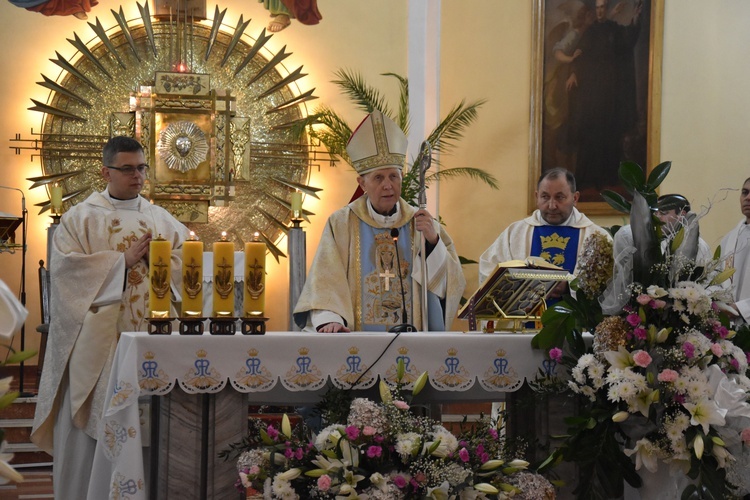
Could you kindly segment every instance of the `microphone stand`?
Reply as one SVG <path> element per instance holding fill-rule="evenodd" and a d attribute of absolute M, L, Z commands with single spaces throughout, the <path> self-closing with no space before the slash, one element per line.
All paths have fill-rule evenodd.
<path fill-rule="evenodd" d="M 6 186 L 0 186 L 0 189 L 16 190 L 21 193 L 22 209 L 21 225 L 22 239 L 21 251 L 22 255 L 20 290 L 20 302 L 25 309 L 26 303 L 26 264 L 27 242 L 27 226 L 28 210 L 27 212 L 24 192 L 20 189 Z M 19 379 L 19 392 L 21 397 L 30 396 L 24 392 L 24 360 L 19 363 L 20 368 Z M 21 324 L 20 335 L 20 349 L 22 352 L 25 348 L 25 322 Z"/>
<path fill-rule="evenodd" d="M 399 232 L 397 228 L 391 228 L 390 234 L 393 240 L 396 254 L 397 266 L 397 272 L 399 277 L 399 281 L 401 289 L 402 307 L 402 323 L 389 329 L 389 332 L 393 333 L 412 332 L 417 331 L 415 327 L 408 323 L 407 309 L 406 306 L 405 293 L 403 279 L 401 271 L 400 258 L 397 244 Z"/>

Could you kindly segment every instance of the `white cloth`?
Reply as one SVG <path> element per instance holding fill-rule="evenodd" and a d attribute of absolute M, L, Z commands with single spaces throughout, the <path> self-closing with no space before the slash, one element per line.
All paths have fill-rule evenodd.
<path fill-rule="evenodd" d="M 158 234 L 172 243 L 172 283 L 178 286 L 181 281 L 180 248 L 189 231 L 165 210 L 140 197 L 125 201 L 112 199 L 106 191 L 94 193 L 63 215 L 52 240 L 50 261 L 51 291 L 51 320 L 47 349 L 31 439 L 38 446 L 54 456 L 54 468 L 65 470 L 85 470 L 85 463 L 91 463 L 92 454 L 74 446 L 54 447 L 59 442 L 53 430 L 74 428 L 95 439 L 119 331 L 145 329 L 148 306 L 148 267 L 144 258 L 126 271 L 123 252 L 145 233 L 150 232 L 155 238 Z M 69 393 L 71 398 L 69 410 L 64 411 L 61 398 Z M 77 476 L 75 481 L 88 483 L 88 477 Z"/>
<path fill-rule="evenodd" d="M 744 220 L 739 223 L 722 239 L 721 246 L 721 258 L 726 260 L 726 264 L 736 269 L 731 281 L 733 288 L 733 294 L 736 307 L 745 322 L 750 322 L 750 269 L 748 259 L 750 252 L 750 227 Z"/>
<path fill-rule="evenodd" d="M 0 280 L 0 339 L 10 340 L 14 334 L 23 324 L 28 314 L 28 312 L 5 283 L 4 281 Z"/>
<path fill-rule="evenodd" d="M 479 266 L 479 284 L 481 285 L 494 270 L 497 264 L 512 260 L 523 260 L 529 257 L 534 227 L 548 225 L 543 219 L 539 210 L 535 210 L 532 215 L 522 220 L 513 223 L 501 233 L 499 237 L 494 241 L 480 257 Z M 606 234 L 609 238 L 609 233 L 594 223 L 574 207 L 570 217 L 560 226 L 569 226 L 579 228 L 580 232 L 578 244 L 577 257 L 581 256 L 586 238 L 592 234 L 597 233 Z M 577 261 L 575 275 L 578 267 Z"/>

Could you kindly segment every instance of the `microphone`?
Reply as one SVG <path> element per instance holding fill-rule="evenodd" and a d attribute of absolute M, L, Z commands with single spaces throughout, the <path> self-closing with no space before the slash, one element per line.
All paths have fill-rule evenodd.
<path fill-rule="evenodd" d="M 407 322 L 408 321 L 403 278 L 401 273 L 401 269 L 399 253 L 397 243 L 399 235 L 399 230 L 396 228 L 391 228 L 390 233 L 393 240 L 396 254 L 397 266 L 397 271 L 401 288 L 402 308 L 402 323 L 389 329 L 389 332 L 393 333 L 412 332 L 417 331 L 415 327 Z"/>

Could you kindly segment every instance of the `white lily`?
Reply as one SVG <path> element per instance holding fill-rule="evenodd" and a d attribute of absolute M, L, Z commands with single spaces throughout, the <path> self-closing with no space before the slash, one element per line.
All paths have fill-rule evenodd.
<path fill-rule="evenodd" d="M 616 369 L 625 369 L 634 366 L 635 364 L 633 360 L 632 354 L 628 351 L 622 346 L 618 346 L 618 351 L 608 351 L 603 354 L 612 367 Z"/>
<path fill-rule="evenodd" d="M 636 470 L 640 470 L 641 467 L 645 467 L 648 470 L 653 473 L 658 470 L 658 457 L 656 453 L 656 446 L 650 441 L 644 438 L 637 441 L 635 445 L 634 449 L 625 449 L 624 452 L 627 456 L 632 456 L 634 453 L 636 457 Z"/>
<path fill-rule="evenodd" d="M 427 498 L 437 500 L 448 500 L 449 485 L 448 481 L 444 481 L 439 487 L 428 488 L 427 493 Z"/>
<path fill-rule="evenodd" d="M 612 421 L 617 423 L 622 422 L 628 419 L 630 414 L 629 412 L 625 411 L 620 411 L 618 412 L 612 416 Z"/>
<path fill-rule="evenodd" d="M 708 434 L 710 425 L 714 424 L 720 426 L 725 425 L 725 420 L 721 410 L 720 410 L 715 401 L 704 398 L 695 404 L 691 403 L 683 403 L 683 405 L 689 412 L 691 416 L 690 424 L 695 426 L 700 425 L 704 434 Z"/>
<path fill-rule="evenodd" d="M 288 481 L 295 479 L 301 475 L 301 469 L 297 468 L 293 468 L 277 475 L 276 477 L 283 480 Z"/>
<path fill-rule="evenodd" d="M 18 483 L 23 481 L 23 476 L 14 469 L 8 462 L 13 458 L 13 454 L 9 453 L 4 453 L 3 449 L 7 444 L 4 440 L 0 446 L 0 485 L 5 484 L 10 481 L 11 482 Z"/>

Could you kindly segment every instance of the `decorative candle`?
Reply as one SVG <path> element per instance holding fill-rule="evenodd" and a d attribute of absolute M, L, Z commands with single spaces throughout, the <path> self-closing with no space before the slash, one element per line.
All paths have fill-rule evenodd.
<path fill-rule="evenodd" d="M 299 191 L 294 191 L 291 195 L 291 209 L 294 218 L 299 218 L 301 210 L 302 202 L 302 193 Z"/>
<path fill-rule="evenodd" d="M 245 243 L 245 262 L 244 285 L 243 317 L 263 316 L 265 304 L 265 257 L 267 248 L 264 242 L 259 241 L 259 233 L 255 232 L 253 241 Z"/>
<path fill-rule="evenodd" d="M 202 316 L 203 300 L 203 290 L 202 286 L 203 274 L 203 242 L 198 240 L 194 232 L 191 230 L 189 239 L 183 243 L 182 256 L 183 267 L 182 270 L 182 302 L 181 317 L 197 317 Z"/>
<path fill-rule="evenodd" d="M 54 214 L 60 214 L 62 211 L 62 195 L 63 191 L 62 187 L 59 183 L 55 183 L 51 186 L 50 191 L 51 209 Z"/>
<path fill-rule="evenodd" d="M 150 283 L 149 294 L 149 308 L 151 317 L 169 317 L 171 293 L 170 295 L 171 277 L 171 244 L 159 234 L 157 238 L 153 239 L 150 243 L 149 252 L 149 279 Z"/>
<path fill-rule="evenodd" d="M 213 297 L 213 317 L 234 315 L 234 243 L 227 240 L 226 232 L 222 232 L 222 238 L 213 244 L 213 274 L 214 278 Z"/>

